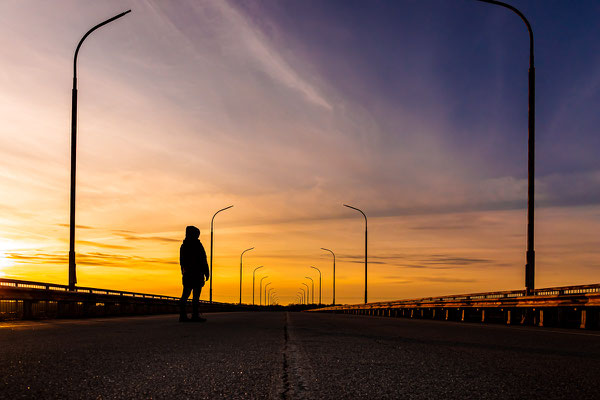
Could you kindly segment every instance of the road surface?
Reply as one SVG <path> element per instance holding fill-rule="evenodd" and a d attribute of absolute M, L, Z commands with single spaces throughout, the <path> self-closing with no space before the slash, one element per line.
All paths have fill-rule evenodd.
<path fill-rule="evenodd" d="M 0 398 L 61 398 L 110 399 L 114 398 L 199 399 L 384 399 L 510 399 L 599 398 L 600 332 L 507 326 L 330 314 L 267 312 L 257 312 L 207 314 L 208 323 L 178 323 L 176 315 L 104 319 L 0 322 Z"/>

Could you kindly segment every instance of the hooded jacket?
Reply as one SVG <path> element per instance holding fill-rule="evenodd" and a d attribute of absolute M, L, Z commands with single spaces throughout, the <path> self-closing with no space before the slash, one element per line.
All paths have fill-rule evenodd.
<path fill-rule="evenodd" d="M 205 250 L 199 239 L 200 232 L 199 229 L 193 226 L 188 226 L 186 229 L 186 236 L 180 248 L 180 264 L 183 275 L 192 277 L 199 280 L 204 276 L 207 281 L 209 277 L 209 271 L 206 254 Z"/>

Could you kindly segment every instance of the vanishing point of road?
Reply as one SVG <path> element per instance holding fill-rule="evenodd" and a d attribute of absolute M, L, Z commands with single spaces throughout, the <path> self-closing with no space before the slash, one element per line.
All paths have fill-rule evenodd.
<path fill-rule="evenodd" d="M 207 313 L 208 323 L 178 323 L 176 315 L 103 319 L 0 322 L 0 398 L 67 398 L 98 399 L 131 398 L 182 399 L 384 399 L 554 399 L 599 398 L 600 332 L 360 316 L 286 312 Z"/>

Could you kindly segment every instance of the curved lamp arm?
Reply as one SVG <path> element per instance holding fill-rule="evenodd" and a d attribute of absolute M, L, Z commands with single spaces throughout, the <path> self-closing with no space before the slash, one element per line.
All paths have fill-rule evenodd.
<path fill-rule="evenodd" d="M 84 41 L 92 32 L 105 25 L 117 19 L 122 17 L 128 13 L 132 11 L 131 10 L 127 10 L 127 11 L 121 13 L 98 24 L 89 30 L 82 38 L 79 42 L 76 48 L 74 56 L 73 73 L 75 79 L 76 76 L 76 63 L 79 50 L 81 46 Z"/>

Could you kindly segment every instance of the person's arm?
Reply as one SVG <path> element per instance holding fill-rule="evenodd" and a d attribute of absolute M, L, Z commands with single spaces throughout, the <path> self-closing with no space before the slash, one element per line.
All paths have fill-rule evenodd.
<path fill-rule="evenodd" d="M 184 264 L 185 262 L 184 257 L 185 259 L 183 248 L 183 243 L 180 248 L 180 265 L 182 274 L 186 273 L 185 272 Z"/>
<path fill-rule="evenodd" d="M 200 242 L 201 252 L 201 258 L 202 268 L 205 278 L 207 281 L 210 277 L 209 268 L 207 260 L 207 256 L 204 248 L 202 244 Z"/>

